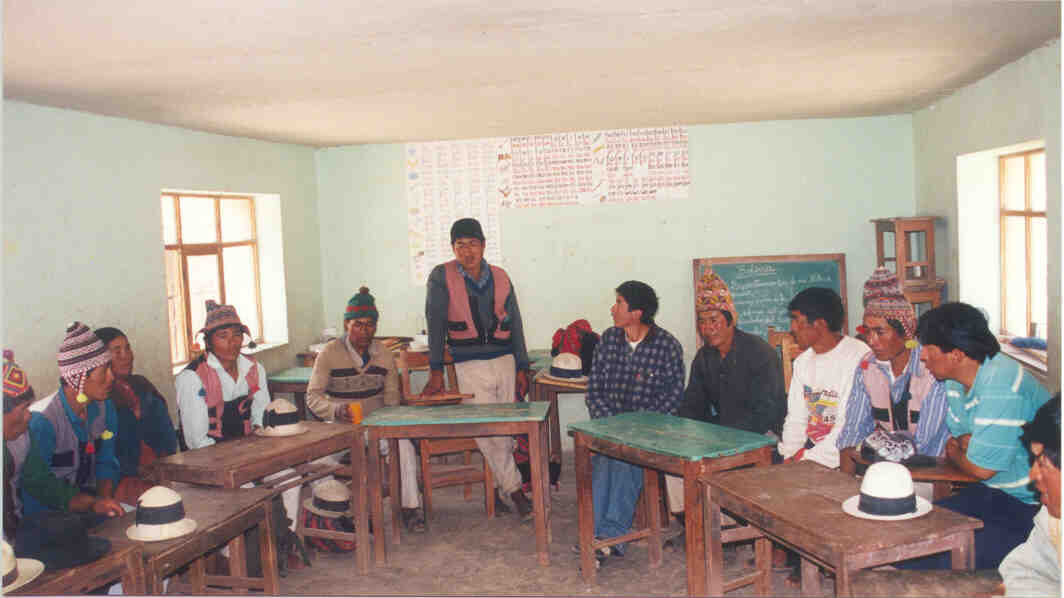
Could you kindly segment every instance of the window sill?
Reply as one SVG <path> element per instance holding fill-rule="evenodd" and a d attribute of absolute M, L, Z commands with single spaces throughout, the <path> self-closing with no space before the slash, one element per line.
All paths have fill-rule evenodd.
<path fill-rule="evenodd" d="M 1022 349 L 1011 345 L 1008 341 L 1010 337 L 999 337 L 1001 351 L 1010 357 L 1021 363 L 1022 366 L 1029 371 L 1045 386 L 1048 376 L 1048 369 L 1046 352 L 1033 349 Z"/>
<path fill-rule="evenodd" d="M 242 353 L 245 354 L 254 355 L 269 350 L 282 347 L 287 345 L 289 341 L 282 341 L 278 342 L 273 342 L 257 344 L 253 349 L 243 348 Z M 174 376 L 177 376 L 181 371 L 185 369 L 189 362 L 185 362 L 172 367 L 172 372 Z"/>

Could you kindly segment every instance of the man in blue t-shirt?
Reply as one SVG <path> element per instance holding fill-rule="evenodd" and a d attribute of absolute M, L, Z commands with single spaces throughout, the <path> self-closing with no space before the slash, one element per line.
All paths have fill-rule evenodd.
<path fill-rule="evenodd" d="M 952 437 L 946 442 L 945 457 L 959 469 L 982 480 L 935 504 L 982 520 L 985 527 L 975 532 L 976 569 L 996 568 L 1008 553 L 1027 538 L 1040 505 L 1029 481 L 1030 456 L 1020 439 L 1022 428 L 1049 399 L 1049 394 L 1020 364 L 1003 354 L 982 313 L 970 305 L 962 303 L 947 303 L 924 314 L 919 320 L 917 333 L 923 348 L 920 359 L 936 378 L 945 382 L 948 405 L 947 423 Z M 899 564 L 905 568 L 949 568 L 948 553 Z"/>

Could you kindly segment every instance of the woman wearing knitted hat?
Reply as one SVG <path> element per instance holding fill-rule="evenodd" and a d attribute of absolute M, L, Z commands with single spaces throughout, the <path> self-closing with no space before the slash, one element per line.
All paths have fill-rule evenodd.
<path fill-rule="evenodd" d="M 31 406 L 32 415 L 29 425 L 30 440 L 34 450 L 44 462 L 50 464 L 51 474 L 67 485 L 67 508 L 76 511 L 88 511 L 112 517 L 123 514 L 123 510 L 113 496 L 120 473 L 115 452 L 116 411 L 108 399 L 114 379 L 110 366 L 111 356 L 99 338 L 84 324 L 75 321 L 66 329 L 66 336 L 59 348 L 57 360 L 61 376 L 61 385 L 57 392 Z M 62 510 L 63 501 L 52 502 L 30 490 L 25 479 L 22 492 L 24 516 L 51 510 Z"/>
<path fill-rule="evenodd" d="M 878 427 L 886 432 L 905 431 L 913 436 L 918 454 L 936 456 L 941 455 L 949 435 L 946 419 L 948 409 L 945 388 L 921 362 L 922 346 L 915 340 L 916 320 L 913 307 L 903 295 L 896 275 L 880 265 L 865 284 L 863 325 L 857 328 L 872 349 L 860 360 L 846 408 L 847 416 L 837 441 L 838 449 L 858 445 Z"/>

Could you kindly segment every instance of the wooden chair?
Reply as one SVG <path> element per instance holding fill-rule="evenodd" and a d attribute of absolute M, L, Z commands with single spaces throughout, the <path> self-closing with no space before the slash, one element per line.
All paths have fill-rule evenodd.
<path fill-rule="evenodd" d="M 793 373 L 793 360 L 796 355 L 797 344 L 789 331 L 778 331 L 770 325 L 767 329 L 767 340 L 769 344 L 780 351 L 781 360 L 783 369 L 785 388 L 788 392 Z"/>
<path fill-rule="evenodd" d="M 465 500 L 471 500 L 473 483 L 484 483 L 484 502 L 488 517 L 494 517 L 495 511 L 493 475 L 486 460 L 482 456 L 483 467 L 476 467 L 472 461 L 473 452 L 478 450 L 475 440 L 471 438 L 444 438 L 440 439 L 422 439 L 418 441 L 419 445 L 425 517 L 429 517 L 432 510 L 432 493 L 434 488 L 463 484 Z M 429 365 L 428 352 L 410 352 L 403 348 L 399 352 L 395 362 L 400 375 L 400 391 L 404 402 L 412 395 L 410 377 L 412 371 L 428 371 Z M 453 363 L 448 354 L 445 358 L 445 370 L 447 391 L 458 392 L 457 378 Z M 458 464 L 434 463 L 431 458 L 462 453 L 462 462 Z"/>

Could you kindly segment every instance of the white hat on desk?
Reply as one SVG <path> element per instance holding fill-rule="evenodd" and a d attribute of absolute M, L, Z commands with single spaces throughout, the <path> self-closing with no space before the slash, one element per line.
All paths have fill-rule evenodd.
<path fill-rule="evenodd" d="M 579 355 L 573 353 L 563 352 L 554 357 L 551 365 L 548 371 L 543 374 L 543 377 L 563 382 L 578 384 L 587 383 L 588 377 L 582 373 L 582 361 Z"/>
<path fill-rule="evenodd" d="M 127 536 L 132 540 L 149 542 L 168 540 L 184 536 L 195 530 L 197 526 L 196 521 L 186 516 L 181 495 L 166 486 L 154 486 L 142 494 L 138 500 L 135 517 L 135 524 L 127 528 Z"/>
<path fill-rule="evenodd" d="M 306 428 L 300 420 L 297 408 L 287 400 L 281 399 L 274 399 L 266 408 L 263 414 L 263 427 L 256 430 L 256 434 L 262 436 L 272 436 L 276 437 L 296 435 L 305 432 Z"/>
<path fill-rule="evenodd" d="M 4 593 L 11 592 L 31 581 L 40 575 L 44 570 L 44 565 L 42 561 L 22 558 L 16 559 L 13 548 L 4 540 L 0 549 L 0 567 L 2 567 L 2 589 Z"/>
<path fill-rule="evenodd" d="M 932 510 L 932 504 L 926 499 L 916 495 L 909 470 L 902 464 L 884 461 L 869 465 L 862 481 L 860 493 L 847 499 L 842 505 L 843 511 L 854 517 L 885 521 L 893 521 L 911 519 L 925 515 Z"/>

